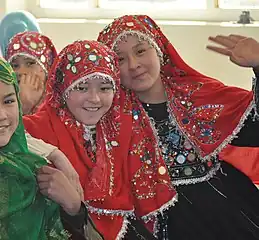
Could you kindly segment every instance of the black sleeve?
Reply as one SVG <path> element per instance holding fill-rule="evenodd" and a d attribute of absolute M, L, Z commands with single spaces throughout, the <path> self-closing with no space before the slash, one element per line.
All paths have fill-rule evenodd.
<path fill-rule="evenodd" d="M 257 82 L 259 78 L 259 74 L 258 70 L 254 70 L 255 75 L 256 77 L 254 80 L 253 84 L 254 98 L 256 106 L 246 120 L 243 127 L 239 133 L 233 141 L 232 139 L 231 145 L 242 147 L 259 147 L 259 121 L 258 117 L 259 109 L 259 83 L 257 83 Z"/>
<path fill-rule="evenodd" d="M 157 240 L 152 234 L 150 231 L 148 231 L 144 225 L 140 220 L 134 219 L 135 220 L 130 220 L 130 222 L 127 233 L 123 239 L 126 240 Z"/>
<path fill-rule="evenodd" d="M 82 201 L 81 206 L 79 213 L 76 215 L 72 216 L 68 214 L 61 208 L 60 207 L 60 212 L 61 220 L 65 229 L 72 235 L 72 239 L 85 240 L 84 233 L 84 225 L 87 224 L 87 210 L 83 202 Z"/>

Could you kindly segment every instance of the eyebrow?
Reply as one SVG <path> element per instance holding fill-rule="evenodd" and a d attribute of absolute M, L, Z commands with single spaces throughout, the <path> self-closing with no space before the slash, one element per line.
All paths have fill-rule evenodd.
<path fill-rule="evenodd" d="M 16 95 L 16 93 L 14 92 L 12 92 L 8 94 L 3 97 L 6 98 Z"/>

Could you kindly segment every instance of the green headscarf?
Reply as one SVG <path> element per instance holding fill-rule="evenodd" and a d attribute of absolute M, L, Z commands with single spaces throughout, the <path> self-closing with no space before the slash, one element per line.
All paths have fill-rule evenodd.
<path fill-rule="evenodd" d="M 36 177 L 36 172 L 38 168 L 46 164 L 46 160 L 28 151 L 24 128 L 22 121 L 22 113 L 21 106 L 18 94 L 18 85 L 15 74 L 10 65 L 4 60 L 0 58 L 0 81 L 14 86 L 16 93 L 19 109 L 19 123 L 15 132 L 6 146 L 0 148 L 0 239 L 9 240 L 16 240 L 20 239 L 27 240 L 34 240 L 57 239 L 64 240 L 69 238 L 68 234 L 63 228 L 59 214 L 59 206 L 45 197 L 38 191 Z"/>

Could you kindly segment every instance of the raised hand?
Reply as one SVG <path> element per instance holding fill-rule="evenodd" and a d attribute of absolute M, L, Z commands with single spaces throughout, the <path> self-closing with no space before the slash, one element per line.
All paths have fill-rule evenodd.
<path fill-rule="evenodd" d="M 30 74 L 23 74 L 19 76 L 18 76 L 20 91 L 20 96 L 22 104 L 23 114 L 30 114 L 32 110 L 40 101 L 43 95 L 44 91 L 44 87 L 45 79 L 42 79 L 37 75 L 33 73 L 28 73 Z"/>
<path fill-rule="evenodd" d="M 247 67 L 258 68 L 259 66 L 259 43 L 255 39 L 246 37 L 245 36 L 230 34 L 232 35 L 226 36 L 222 35 L 218 35 L 215 37 L 209 37 L 209 40 L 219 45 L 219 46 L 208 45 L 207 48 L 208 49 L 222 55 L 229 56 L 230 60 L 234 63 L 238 65 L 243 67 Z"/>

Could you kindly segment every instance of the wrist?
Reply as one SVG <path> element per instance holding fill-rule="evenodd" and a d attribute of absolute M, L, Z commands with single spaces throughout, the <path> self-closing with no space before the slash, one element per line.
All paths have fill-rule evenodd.
<path fill-rule="evenodd" d="M 66 206 L 62 206 L 63 210 L 68 214 L 71 216 L 75 216 L 76 215 L 80 212 L 81 208 L 81 200 L 79 199 L 75 201 L 72 201 L 68 204 Z"/>

